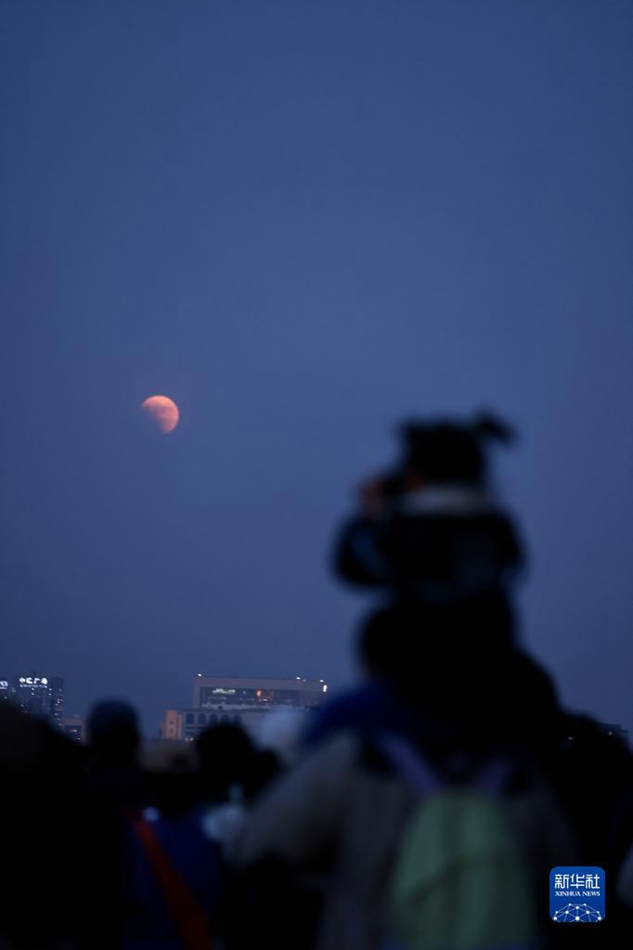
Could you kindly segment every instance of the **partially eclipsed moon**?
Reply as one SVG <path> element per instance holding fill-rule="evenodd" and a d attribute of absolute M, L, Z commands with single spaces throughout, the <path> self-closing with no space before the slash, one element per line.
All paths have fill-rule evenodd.
<path fill-rule="evenodd" d="M 146 399 L 142 404 L 142 408 L 147 414 L 151 415 L 161 431 L 166 434 L 172 431 L 178 425 L 179 419 L 179 411 L 177 406 L 174 401 L 167 397 L 162 395 L 155 395 Z"/>

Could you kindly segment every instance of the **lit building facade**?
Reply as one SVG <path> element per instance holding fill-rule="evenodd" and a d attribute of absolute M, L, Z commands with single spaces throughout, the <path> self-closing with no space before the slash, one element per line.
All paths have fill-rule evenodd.
<path fill-rule="evenodd" d="M 231 677 L 209 677 L 199 674 L 194 678 L 193 705 L 185 709 L 167 711 L 160 730 L 161 738 L 177 741 L 192 741 L 201 732 L 209 726 L 225 723 L 240 725 L 250 732 L 256 732 L 265 717 L 275 710 L 292 709 L 308 713 L 322 704 L 327 690 L 326 682 L 303 679 L 266 679 Z"/>
<path fill-rule="evenodd" d="M 0 680 L 0 698 L 6 698 L 23 711 L 33 716 L 45 719 L 58 728 L 63 731 L 64 695 L 64 680 L 60 677 L 41 677 L 32 675 L 15 677 L 10 680 Z"/>
<path fill-rule="evenodd" d="M 163 721 L 160 728 L 160 738 L 173 741 L 183 741 L 184 737 L 184 713 L 177 710 L 167 710 Z"/>
<path fill-rule="evenodd" d="M 72 717 L 65 717 L 63 721 L 63 731 L 66 736 L 72 740 L 80 743 L 84 741 L 85 731 L 85 724 L 83 719 L 79 717 L 74 716 Z"/>

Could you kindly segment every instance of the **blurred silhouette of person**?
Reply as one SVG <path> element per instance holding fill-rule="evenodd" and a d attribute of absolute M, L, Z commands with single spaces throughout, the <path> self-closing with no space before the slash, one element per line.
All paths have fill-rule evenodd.
<path fill-rule="evenodd" d="M 488 469 L 488 447 L 491 442 L 509 443 L 513 434 L 507 425 L 491 415 L 481 415 L 468 422 L 438 419 L 409 423 L 400 427 L 401 455 L 395 470 L 364 483 L 359 493 L 359 513 L 345 524 L 338 537 L 334 554 L 336 576 L 351 584 L 380 592 L 384 601 L 412 606 L 446 606 L 479 598 L 488 603 L 496 599 L 511 605 L 513 584 L 524 563 L 523 547 L 511 516 L 498 504 L 491 487 Z"/>
<path fill-rule="evenodd" d="M 208 838 L 219 843 L 225 856 L 231 855 L 235 840 L 245 818 L 246 806 L 245 788 L 255 751 L 249 735 L 238 725 L 226 723 L 209 726 L 196 738 L 196 749 L 199 761 L 201 798 L 204 804 L 201 810 L 202 827 Z"/>
<path fill-rule="evenodd" d="M 87 783 L 96 792 L 100 792 L 118 799 L 121 804 L 130 804 L 138 797 L 141 783 L 141 772 L 138 759 L 141 739 L 136 711 L 128 702 L 114 699 L 106 699 L 95 704 L 87 718 L 87 727 L 89 755 L 87 767 Z"/>
<path fill-rule="evenodd" d="M 200 797 L 204 805 L 201 810 L 202 824 L 206 834 L 221 845 L 224 855 L 230 859 L 236 837 L 242 826 L 249 805 L 278 774 L 282 769 L 280 758 L 272 749 L 258 749 L 248 734 L 239 724 L 221 723 L 206 728 L 196 739 L 196 750 L 199 762 Z"/>
<path fill-rule="evenodd" d="M 126 885 L 127 862 L 131 816 L 138 814 L 144 804 L 144 781 L 138 758 L 141 739 L 136 711 L 129 703 L 116 699 L 104 699 L 93 706 L 87 717 L 88 750 L 84 778 L 86 809 L 84 818 L 85 832 L 86 873 L 84 883 L 84 900 L 86 924 L 83 946 L 107 949 L 120 947 L 124 913 L 124 892 Z"/>
<path fill-rule="evenodd" d="M 239 724 L 221 723 L 209 726 L 198 735 L 195 743 L 199 764 L 201 785 L 205 801 L 224 802 L 230 797 L 232 787 L 242 785 L 254 751 L 253 743 L 248 734 Z"/>
<path fill-rule="evenodd" d="M 378 607 L 366 622 L 360 641 L 361 662 L 371 681 L 327 705 L 311 725 L 306 739 L 311 743 L 346 721 L 358 726 L 360 718 L 401 717 L 409 699 L 418 709 L 422 704 L 429 718 L 458 724 L 475 723 L 489 696 L 500 701 L 505 682 L 514 677 L 501 673 L 490 682 L 491 670 L 510 669 L 521 679 L 538 678 L 536 668 L 524 655 L 513 653 L 517 638 L 512 586 L 524 563 L 522 543 L 512 518 L 497 502 L 491 487 L 488 453 L 491 442 L 509 443 L 514 436 L 508 425 L 492 415 L 482 414 L 470 420 L 427 419 L 400 426 L 401 454 L 395 470 L 365 484 L 360 491 L 360 512 L 342 528 L 335 551 L 335 567 L 339 579 L 379 592 Z M 520 717 L 521 702 L 514 689 L 507 699 Z"/>
<path fill-rule="evenodd" d="M 226 874 L 221 845 L 204 832 L 199 805 L 192 807 L 190 786 L 186 775 L 178 771 L 156 786 L 152 805 L 130 816 L 123 899 L 122 950 L 151 950 L 158 947 L 168 950 L 211 950 L 213 937 L 220 926 Z"/>
<path fill-rule="evenodd" d="M 2 807 L 0 811 L 0 838 L 5 872 L 0 890 L 0 946 L 4 941 L 11 950 L 53 950 L 74 947 L 81 927 L 76 899 L 80 890 L 83 856 L 80 814 L 82 807 L 82 772 L 84 761 L 81 747 L 61 735 L 46 722 L 29 716 L 5 701 L 0 706 L 0 785 L 2 792 Z"/>
<path fill-rule="evenodd" d="M 496 657 L 477 658 L 477 639 L 457 652 L 451 646 L 469 615 L 476 630 L 471 604 L 409 612 L 398 607 L 375 611 L 361 628 L 360 651 L 368 677 L 365 683 L 331 703 L 309 737 L 309 754 L 256 803 L 237 846 L 237 863 L 244 868 L 268 868 L 273 861 L 286 867 L 287 873 L 326 872 L 323 882 L 324 909 L 316 945 L 319 950 L 380 947 L 386 937 L 389 888 L 396 853 L 416 801 L 410 787 L 381 751 L 379 740 L 384 733 L 403 737 L 413 750 L 439 770 L 463 769 L 465 775 L 491 759 L 512 763 L 513 772 L 505 800 L 529 862 L 537 892 L 546 893 L 550 868 L 562 864 L 600 864 L 614 880 L 631 839 L 630 814 L 626 812 L 631 786 L 631 755 L 620 745 L 616 749 L 602 729 L 561 709 L 554 684 L 544 669 L 526 654 L 510 646 Z M 619 927 L 631 924 L 613 896 L 610 913 L 596 945 L 602 947 L 618 946 Z M 541 919 L 553 946 L 566 946 L 567 937 L 559 929 L 549 935 L 547 908 L 540 906 Z M 598 809 L 597 820 L 587 818 L 587 798 L 577 792 L 585 788 Z M 422 618 L 426 637 L 413 637 L 409 624 L 419 625 Z M 578 736 L 570 745 L 563 742 L 566 734 Z"/>
<path fill-rule="evenodd" d="M 276 950 L 297 949 L 304 945 L 298 933 L 309 931 L 309 920 L 315 915 L 313 894 L 307 893 L 302 881 L 291 880 L 277 867 L 269 867 L 252 875 L 234 874 L 231 868 L 235 858 L 236 843 L 248 818 L 249 811 L 294 761 L 299 735 L 299 721 L 284 711 L 267 713 L 256 744 L 240 726 L 228 724 L 209 726 L 196 740 L 205 805 L 200 809 L 202 829 L 209 839 L 220 844 L 223 856 L 229 865 L 219 917 L 219 925 L 227 950 L 238 950 L 262 941 L 262 936 L 273 927 Z"/>

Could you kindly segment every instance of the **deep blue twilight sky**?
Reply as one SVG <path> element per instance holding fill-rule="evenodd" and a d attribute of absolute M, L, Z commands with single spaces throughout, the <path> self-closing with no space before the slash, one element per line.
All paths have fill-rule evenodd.
<path fill-rule="evenodd" d="M 134 698 L 153 731 L 165 706 L 189 704 L 193 673 L 323 677 L 336 687 L 351 679 L 350 631 L 365 599 L 335 586 L 327 571 L 327 547 L 359 477 L 391 461 L 393 423 L 403 415 L 492 406 L 516 422 L 522 444 L 497 459 L 502 493 L 524 522 L 534 564 L 523 592 L 525 640 L 554 670 L 568 703 L 633 727 L 630 697 L 633 612 L 633 383 L 633 6 L 629 0 L 323 0 L 109 0 L 105 3 L 4 0 L 0 8 L 1 170 L 1 493 L 0 673 L 64 674 L 71 714 L 105 693 Z M 153 392 L 175 398 L 183 417 L 176 432 L 163 438 L 147 427 L 138 404 Z"/>

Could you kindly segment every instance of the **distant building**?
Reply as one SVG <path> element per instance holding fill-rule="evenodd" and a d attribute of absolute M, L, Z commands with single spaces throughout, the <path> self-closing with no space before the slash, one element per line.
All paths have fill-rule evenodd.
<path fill-rule="evenodd" d="M 80 743 L 84 741 L 85 731 L 85 724 L 83 719 L 79 717 L 65 717 L 63 721 L 63 733 L 69 738 Z"/>
<path fill-rule="evenodd" d="M 256 731 L 264 718 L 274 710 L 283 709 L 297 709 L 309 713 L 321 704 L 327 691 L 327 686 L 324 682 L 304 679 L 267 679 L 232 677 L 207 677 L 199 674 L 194 678 L 193 707 L 179 710 L 167 710 L 159 731 L 162 739 L 192 741 L 198 734 L 209 726 L 221 723 L 239 724 L 250 732 Z"/>
<path fill-rule="evenodd" d="M 320 704 L 328 688 L 323 681 L 313 681 L 300 678 L 292 679 L 266 679 L 231 677 L 207 677 L 199 674 L 194 678 L 193 701 L 193 708 L 219 710 L 235 708 L 252 707 L 264 710 L 272 705 L 279 706 L 307 707 L 311 708 Z"/>
<path fill-rule="evenodd" d="M 603 724 L 603 727 L 609 735 L 617 737 L 619 739 L 629 747 L 629 733 L 624 727 L 618 724 Z"/>
<path fill-rule="evenodd" d="M 11 700 L 21 709 L 30 715 L 46 719 L 58 728 L 63 731 L 64 694 L 64 680 L 60 677 L 41 677 L 32 675 L 15 677 L 10 683 L 9 691 Z"/>
<path fill-rule="evenodd" d="M 160 728 L 160 738 L 173 741 L 182 741 L 184 738 L 184 714 L 176 710 L 167 710 L 165 714 L 165 718 Z"/>

